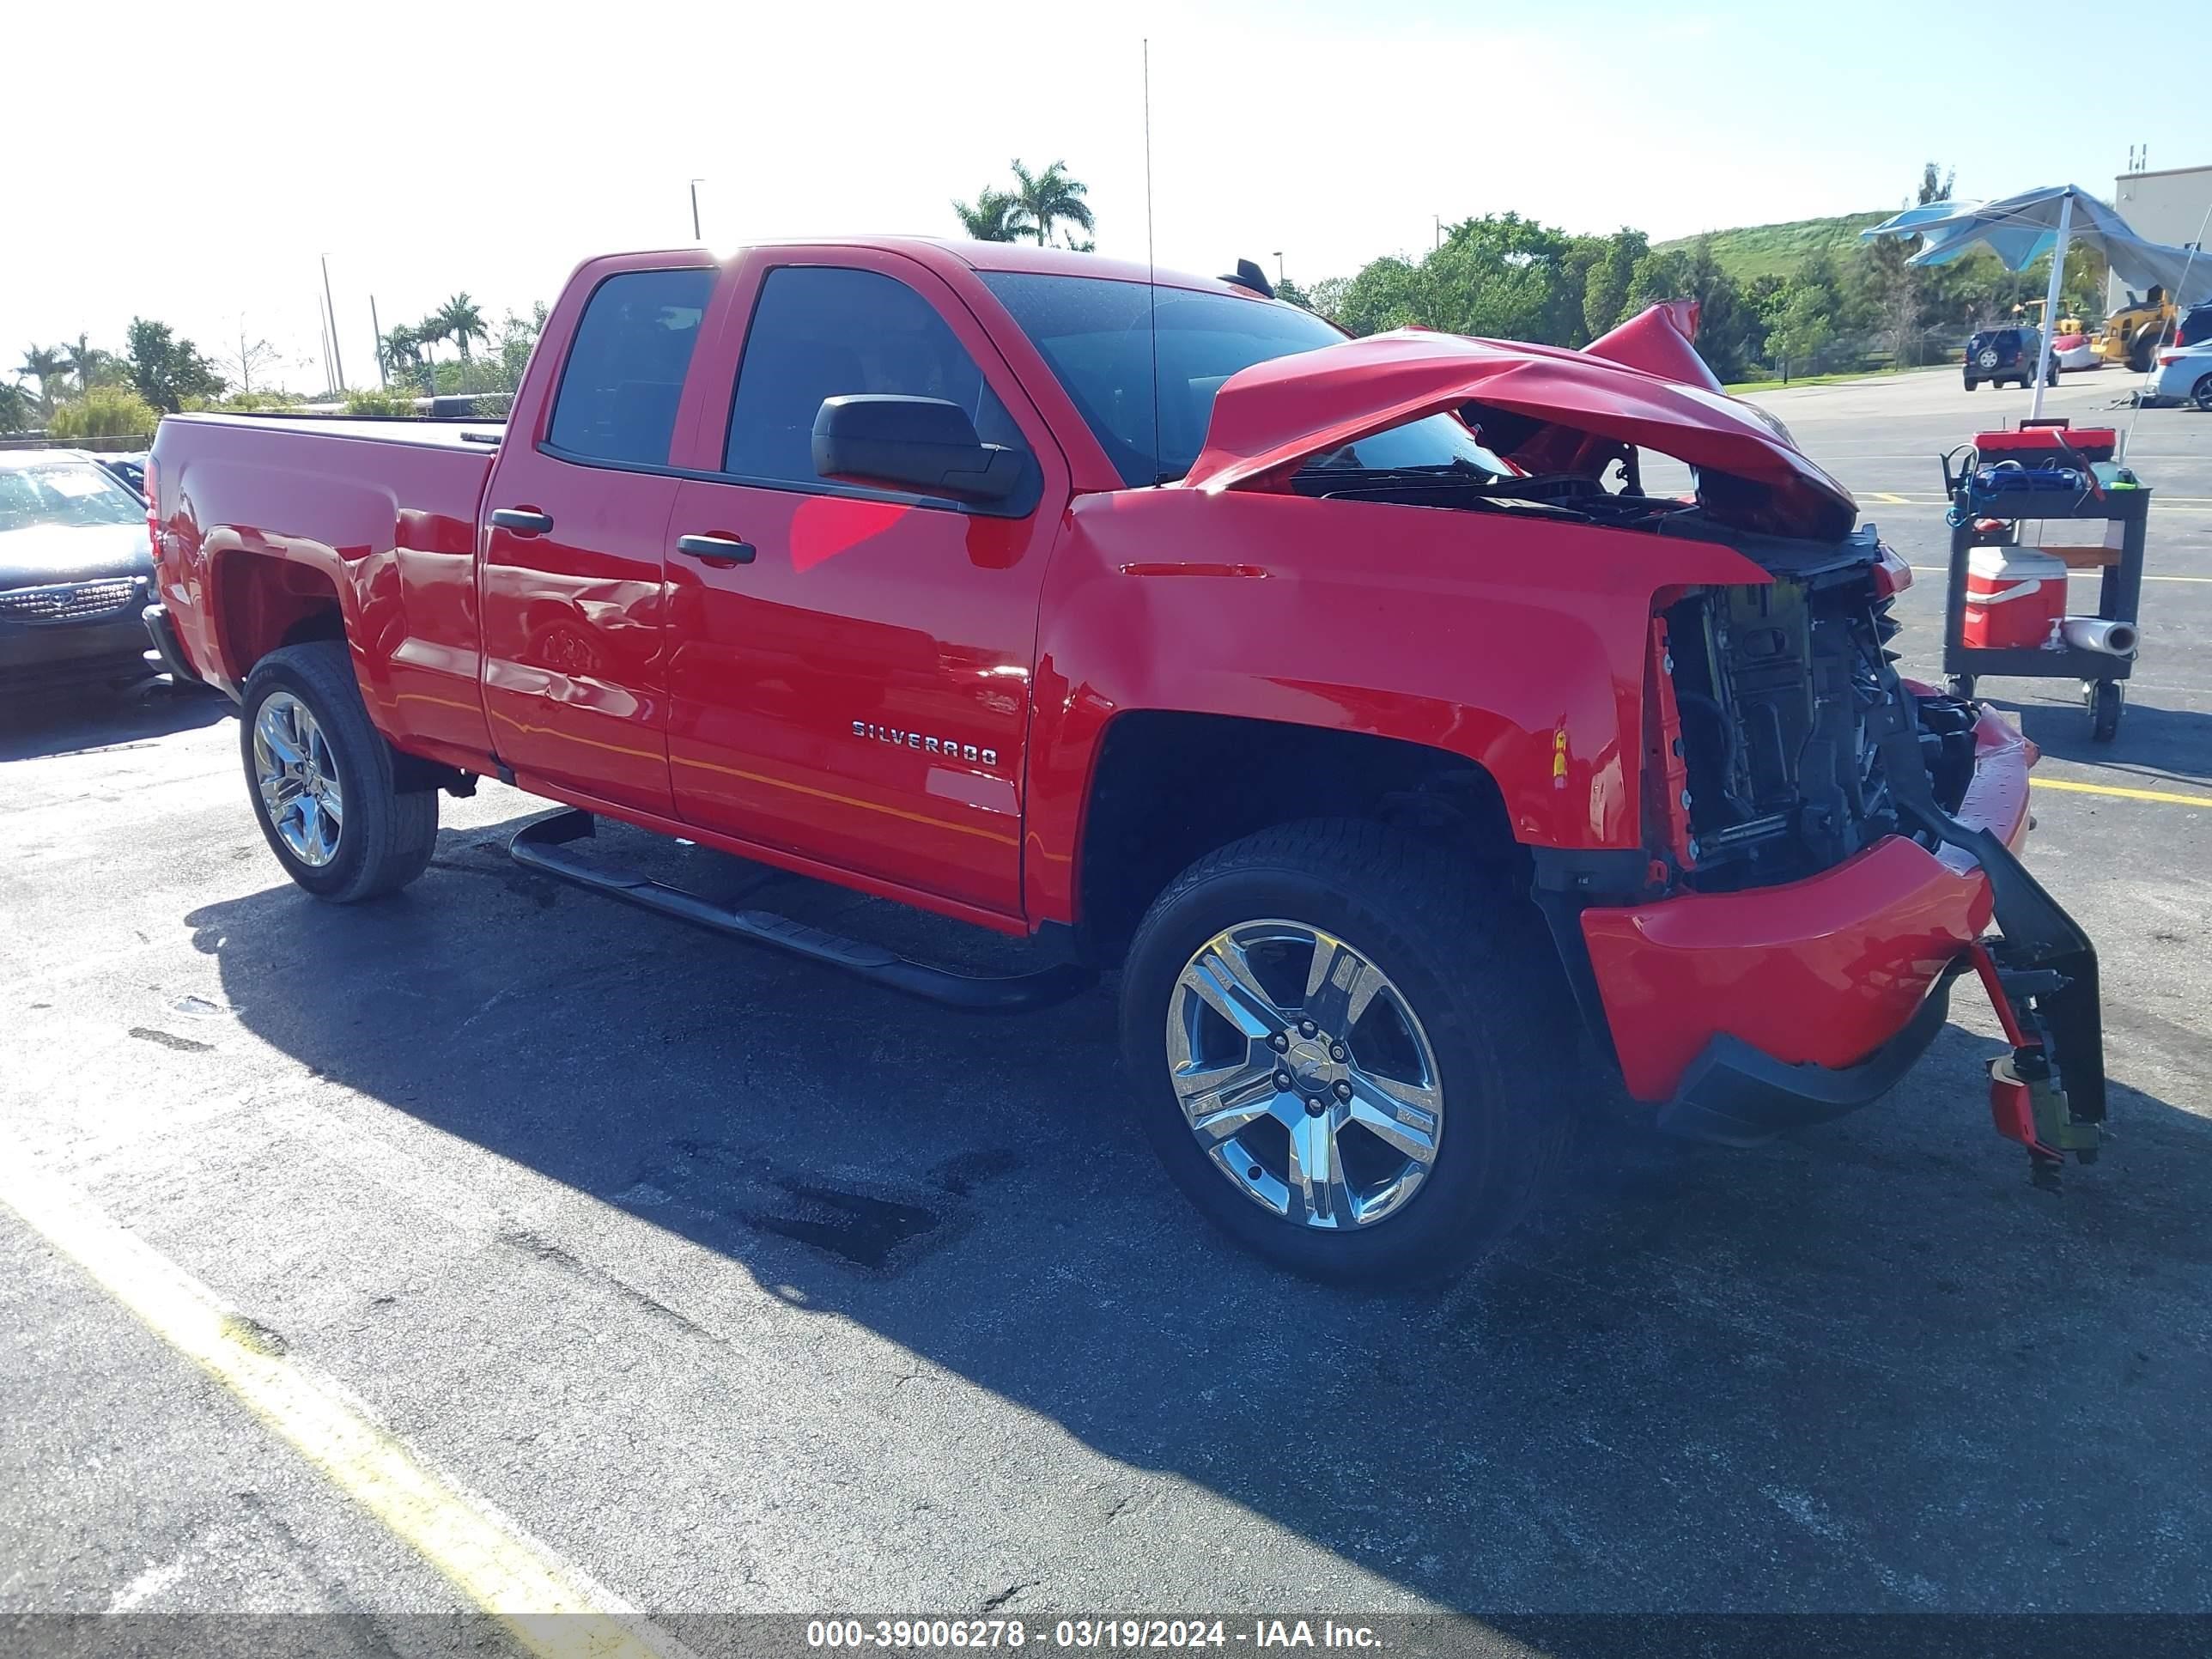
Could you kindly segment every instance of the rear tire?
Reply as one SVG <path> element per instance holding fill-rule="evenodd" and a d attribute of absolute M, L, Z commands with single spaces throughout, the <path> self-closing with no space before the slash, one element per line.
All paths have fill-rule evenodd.
<path fill-rule="evenodd" d="M 423 873 L 435 845 L 439 804 L 435 790 L 398 791 L 393 752 L 369 719 L 353 672 L 348 647 L 341 641 L 320 641 L 279 648 L 258 662 L 244 686 L 240 726 L 241 752 L 251 802 L 264 837 L 292 881 L 313 896 L 331 902 L 352 903 L 395 891 Z M 293 746 L 286 736 L 274 747 L 264 714 L 276 698 L 270 723 L 294 734 L 304 729 L 313 738 L 301 756 L 306 772 L 287 774 L 278 750 Z M 281 774 L 272 791 L 263 785 L 273 764 Z"/>
<path fill-rule="evenodd" d="M 1571 1000 L 1540 915 L 1504 883 L 1479 877 L 1464 857 L 1379 823 L 1322 820 L 1273 827 L 1203 857 L 1160 894 L 1135 933 L 1121 982 L 1121 1036 L 1146 1135 L 1176 1184 L 1214 1224 L 1273 1263 L 1320 1279 L 1404 1287 L 1455 1275 L 1524 1216 L 1571 1132 L 1577 1046 Z M 1398 1088 L 1425 1080 L 1433 1135 L 1402 1144 L 1370 1133 L 1377 1074 Z M 1222 961 L 1226 951 L 1277 999 L 1232 1025 L 1210 995 L 1194 1004 L 1204 961 Z M 1306 979 L 1324 942 L 1359 964 L 1346 978 L 1371 995 L 1364 1013 L 1331 1016 L 1331 984 L 1309 992 Z M 1295 1170 L 1325 1166 L 1342 1172 L 1348 1195 L 1304 1203 Z M 1234 1125 L 1202 1141 L 1194 1117 L 1226 1118 L 1240 1112 Z M 1222 1073 L 1218 1080 L 1176 1087 L 1176 1066 Z M 1327 1159 L 1298 1151 L 1330 1123 Z M 1204 1027 L 1221 1049 L 1216 1054 L 1188 1035 Z M 1290 1045 L 1271 1058 L 1272 1031 Z M 1393 1133 L 1424 1119 L 1395 1117 Z"/>
<path fill-rule="evenodd" d="M 1977 379 L 1971 375 L 1966 375 L 1964 379 L 1964 389 L 1970 392 L 1977 389 L 1979 384 Z"/>
<path fill-rule="evenodd" d="M 2202 411 L 2212 412 L 2212 374 L 2201 377 L 2191 390 L 2191 399 L 2196 408 Z"/>

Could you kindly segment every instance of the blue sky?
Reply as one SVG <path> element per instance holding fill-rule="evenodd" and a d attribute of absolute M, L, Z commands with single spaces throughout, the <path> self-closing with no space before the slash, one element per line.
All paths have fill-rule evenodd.
<path fill-rule="evenodd" d="M 621 9 L 471 4 L 458 29 L 450 3 L 115 5 L 100 14 L 126 80 L 86 82 L 82 11 L 30 0 L 10 14 L 10 60 L 64 67 L 10 84 L 15 129 L 46 136 L 58 161 L 10 179 L 10 224 L 38 227 L 39 259 L 0 261 L 0 352 L 77 334 L 116 345 L 132 312 L 167 319 L 208 347 L 243 330 L 276 339 L 295 363 L 315 355 L 318 253 L 329 252 L 350 378 L 364 379 L 372 294 L 387 325 L 465 288 L 493 312 L 553 295 L 574 261 L 596 251 L 689 241 L 692 176 L 710 244 L 812 231 L 951 231 L 947 200 L 1003 178 L 1008 159 L 1065 160 L 1091 185 L 1102 252 L 1142 258 L 1145 212 L 1139 41 L 1152 40 L 1154 222 L 1162 264 L 1217 271 L 1249 255 L 1309 281 L 1428 244 L 1432 219 L 1514 209 L 1581 231 L 1637 225 L 1655 236 L 1899 204 L 1929 158 L 1957 167 L 1962 192 L 1990 196 L 2069 179 L 2107 195 L 2131 144 L 2148 143 L 2154 167 L 2212 162 L 2212 100 L 2098 51 L 2109 16 L 2083 6 L 1837 5 L 1401 4 L 1086 5 L 689 3 Z M 2147 35 L 2179 44 L 2185 27 L 2167 9 Z M 319 387 L 321 370 L 293 368 L 293 385 Z"/>

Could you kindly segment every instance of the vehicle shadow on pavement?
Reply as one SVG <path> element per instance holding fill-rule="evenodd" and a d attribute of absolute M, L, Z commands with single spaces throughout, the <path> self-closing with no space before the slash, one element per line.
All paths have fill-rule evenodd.
<path fill-rule="evenodd" d="M 1133 1123 L 1105 992 L 1032 1016 L 988 1020 L 945 1012 L 547 883 L 504 859 L 506 825 L 446 833 L 431 874 L 399 899 L 338 912 L 281 886 L 204 908 L 187 918 L 243 1024 L 317 1073 L 725 1256 L 794 1310 L 855 1322 L 944 1371 L 1050 1419 L 1126 1468 L 1093 1493 L 1099 1529 L 1188 1481 L 1443 1606 L 1476 1611 L 2200 1609 L 2212 1601 L 2212 1473 L 2202 1413 L 2212 1390 L 2211 1122 L 2118 1083 L 2113 1148 L 2054 1195 L 2028 1187 L 2025 1154 L 1990 1133 L 1981 1064 L 1996 1045 L 1954 1024 L 1900 1092 L 1851 1119 L 1750 1152 L 1680 1146 L 1627 1126 L 1615 1091 L 1563 1072 L 1557 1108 L 1589 1115 L 1594 1130 L 1546 1215 L 1468 1280 L 1446 1291 L 1386 1296 L 1316 1287 L 1268 1271 L 1212 1234 L 1167 1183 Z M 848 894 L 611 827 L 626 859 L 897 945 L 988 954 L 999 947 Z M 526 1242 L 623 1279 L 617 1228 Z M 712 1430 L 643 1413 L 631 1431 L 678 1439 Z"/>
<path fill-rule="evenodd" d="M 0 702 L 0 762 L 58 756 L 81 750 L 143 742 L 213 724 L 234 711 L 229 700 L 208 688 L 153 678 L 120 690 L 96 686 L 11 695 Z"/>
<path fill-rule="evenodd" d="M 2112 772 L 2109 781 L 2122 787 L 2157 787 L 2159 778 L 2212 781 L 2212 714 L 2143 702 L 2131 690 L 2114 739 L 2100 743 L 2092 738 L 2088 716 L 2078 698 L 2016 702 L 1992 696 L 1990 700 L 2015 720 L 2025 734 L 2047 756 Z"/>

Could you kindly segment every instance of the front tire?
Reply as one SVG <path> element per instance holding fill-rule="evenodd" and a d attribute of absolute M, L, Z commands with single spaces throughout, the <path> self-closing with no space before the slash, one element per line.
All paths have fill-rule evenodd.
<path fill-rule="evenodd" d="M 395 786 L 394 754 L 368 717 L 344 643 L 323 640 L 279 648 L 258 662 L 243 688 L 240 739 L 250 799 L 264 837 L 292 881 L 329 902 L 352 903 L 397 890 L 423 873 L 434 847 L 439 819 L 435 790 L 399 791 Z"/>
<path fill-rule="evenodd" d="M 1147 1136 L 1176 1185 L 1224 1231 L 1276 1265 L 1327 1280 L 1406 1287 L 1456 1274 L 1524 1215 L 1569 1136 L 1577 1048 L 1571 1002 L 1552 943 L 1534 908 L 1504 884 L 1477 876 L 1465 857 L 1378 823 L 1314 820 L 1271 829 L 1208 854 L 1180 876 L 1154 902 L 1132 941 L 1121 986 L 1121 1039 Z"/>

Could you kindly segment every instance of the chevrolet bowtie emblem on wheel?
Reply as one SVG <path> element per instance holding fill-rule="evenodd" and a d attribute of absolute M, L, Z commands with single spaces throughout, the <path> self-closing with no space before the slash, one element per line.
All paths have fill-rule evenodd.
<path fill-rule="evenodd" d="M 854 736 L 994 768 L 999 763 L 995 749 L 926 735 L 920 732 L 856 720 L 851 723 Z"/>

